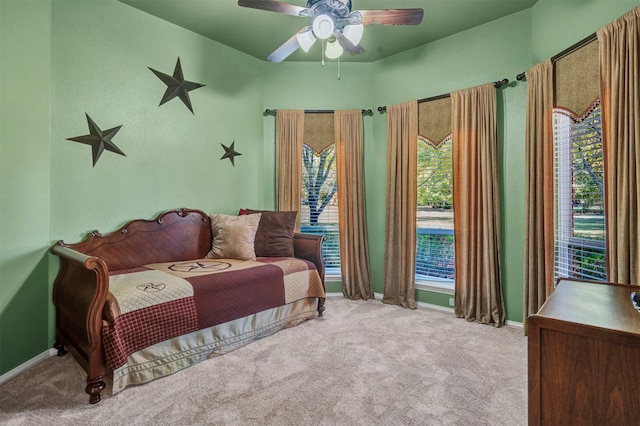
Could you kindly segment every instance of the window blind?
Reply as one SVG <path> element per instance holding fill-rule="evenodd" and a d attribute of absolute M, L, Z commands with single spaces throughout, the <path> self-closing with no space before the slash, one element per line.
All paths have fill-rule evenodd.
<path fill-rule="evenodd" d="M 577 118 L 562 108 L 556 108 L 553 113 L 554 133 L 554 172 L 556 205 L 555 210 L 555 276 L 595 280 L 606 280 L 605 235 L 604 194 L 604 168 L 601 131 L 602 133 L 600 104 L 597 100 L 583 117 Z"/>
<path fill-rule="evenodd" d="M 320 234 L 325 236 L 322 246 L 323 259 L 325 264 L 326 274 L 331 275 L 340 274 L 339 214 L 338 209 L 337 184 L 335 160 L 335 144 L 331 144 L 318 153 L 306 143 L 303 148 L 302 188 L 300 214 L 300 229 L 302 233 Z"/>

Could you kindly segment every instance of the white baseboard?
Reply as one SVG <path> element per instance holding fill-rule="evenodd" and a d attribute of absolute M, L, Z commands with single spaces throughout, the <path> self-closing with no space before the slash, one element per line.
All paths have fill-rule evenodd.
<path fill-rule="evenodd" d="M 52 356 L 56 356 L 58 352 L 57 349 L 51 348 L 18 366 L 4 374 L 0 378 L 0 385 L 5 383 L 34 366 L 46 359 Z"/>
<path fill-rule="evenodd" d="M 521 322 L 506 320 L 505 323 L 505 325 L 518 328 L 523 329 L 524 327 L 523 323 Z"/>
<path fill-rule="evenodd" d="M 453 307 L 446 307 L 438 305 L 422 302 L 417 301 L 416 304 L 420 307 L 422 307 L 435 310 L 449 313 L 453 314 L 454 312 Z M 523 323 L 521 322 L 506 320 L 505 323 L 506 326 L 514 327 L 518 328 L 523 329 Z M 382 299 L 383 295 L 375 292 L 375 299 Z"/>
<path fill-rule="evenodd" d="M 416 302 L 417 306 L 426 308 L 439 311 L 453 314 L 455 310 L 451 307 L 447 307 L 428 303 L 417 301 Z"/>

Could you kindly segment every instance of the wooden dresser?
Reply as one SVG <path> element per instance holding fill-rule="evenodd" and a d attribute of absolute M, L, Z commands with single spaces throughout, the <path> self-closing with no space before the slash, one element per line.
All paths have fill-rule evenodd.
<path fill-rule="evenodd" d="M 529 425 L 640 425 L 640 312 L 636 311 L 631 301 L 631 292 L 640 290 L 640 286 L 636 286 L 568 280 L 560 280 L 555 290 L 539 311 L 528 318 L 528 337 Z"/>

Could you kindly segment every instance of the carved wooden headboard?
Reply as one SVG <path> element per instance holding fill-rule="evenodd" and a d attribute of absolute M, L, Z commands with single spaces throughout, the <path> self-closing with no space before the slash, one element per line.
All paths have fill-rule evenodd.
<path fill-rule="evenodd" d="M 197 259 L 204 258 L 211 248 L 212 236 L 209 216 L 200 210 L 191 209 L 170 210 L 161 214 L 153 220 L 140 219 L 129 222 L 115 232 L 105 234 L 95 231 L 88 234 L 82 242 L 69 245 L 59 240 L 58 244 L 88 255 L 102 258 L 106 263 L 110 271 L 126 269 L 136 267 L 150 263 Z"/>

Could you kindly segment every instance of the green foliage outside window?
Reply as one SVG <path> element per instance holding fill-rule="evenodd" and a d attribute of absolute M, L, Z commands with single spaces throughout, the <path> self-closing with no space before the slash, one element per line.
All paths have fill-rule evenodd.
<path fill-rule="evenodd" d="M 587 125 L 574 125 L 572 129 L 573 134 L 571 147 L 573 170 L 574 210 L 603 214 L 604 210 L 604 191 L 602 178 L 604 173 L 603 150 L 601 135 L 600 110 L 599 108 L 594 111 L 592 119 L 587 120 Z"/>
<path fill-rule="evenodd" d="M 429 145 L 424 141 L 420 141 L 418 151 L 417 179 L 418 205 L 423 206 L 446 208 L 451 208 L 453 203 L 452 192 L 452 145 L 451 141 L 445 142 L 437 149 Z"/>

